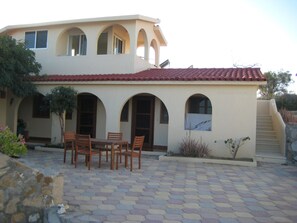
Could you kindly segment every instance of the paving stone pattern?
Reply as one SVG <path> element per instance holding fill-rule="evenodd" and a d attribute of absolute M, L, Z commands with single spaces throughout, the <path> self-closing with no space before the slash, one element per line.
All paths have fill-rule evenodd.
<path fill-rule="evenodd" d="M 145 156 L 142 160 L 142 169 L 131 172 L 121 164 L 118 170 L 109 170 L 109 164 L 104 161 L 102 167 L 98 168 L 96 159 L 94 158 L 92 167 L 89 172 L 81 159 L 76 169 L 70 164 L 70 160 L 63 164 L 63 154 L 58 152 L 49 152 L 29 151 L 28 155 L 20 160 L 35 168 L 51 174 L 60 172 L 64 174 L 64 204 L 68 204 L 69 208 L 62 218 L 64 222 L 132 222 L 147 222 L 156 223 L 160 222 L 175 223 L 179 222 L 188 223 L 250 223 L 297 222 L 297 167 L 274 164 L 260 163 L 258 167 L 242 167 L 225 165 L 185 163 L 168 161 L 160 161 L 153 157 Z"/>

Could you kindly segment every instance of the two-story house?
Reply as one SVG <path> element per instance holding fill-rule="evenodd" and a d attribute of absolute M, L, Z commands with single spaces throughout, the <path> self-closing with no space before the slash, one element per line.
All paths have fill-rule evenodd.
<path fill-rule="evenodd" d="M 43 96 L 56 86 L 71 86 L 79 92 L 77 99 L 78 107 L 73 113 L 66 115 L 66 130 L 90 134 L 94 137 L 105 138 L 108 131 L 121 131 L 126 139 L 130 141 L 136 135 L 145 135 L 145 147 L 149 149 L 163 148 L 170 152 L 178 152 L 179 145 L 187 134 L 208 144 L 214 156 L 229 156 L 229 152 L 224 145 L 213 141 L 248 136 L 252 139 L 239 152 L 238 157 L 254 157 L 256 140 L 256 93 L 259 85 L 265 84 L 265 79 L 259 68 L 222 68 L 200 69 L 191 68 L 185 69 L 160 68 L 160 47 L 167 44 L 166 40 L 159 25 L 160 20 L 138 15 L 120 16 L 25 25 L 8 26 L 0 31 L 0 35 L 7 34 L 18 40 L 25 41 L 27 47 L 36 52 L 36 60 L 42 64 L 42 73 L 48 76 L 33 78 L 40 94 L 33 97 L 17 98 L 8 91 L 0 100 L 0 122 L 9 126 L 12 130 L 16 131 L 18 119 L 23 119 L 26 123 L 31 138 L 49 138 L 54 143 L 60 141 L 60 131 L 58 118 L 48 111 L 40 110 L 39 106 Z"/>

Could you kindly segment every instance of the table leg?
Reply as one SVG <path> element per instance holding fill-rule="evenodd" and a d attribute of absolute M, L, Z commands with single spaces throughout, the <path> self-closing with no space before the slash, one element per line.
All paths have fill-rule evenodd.
<path fill-rule="evenodd" d="M 114 144 L 112 144 L 111 147 L 111 170 L 114 170 Z"/>

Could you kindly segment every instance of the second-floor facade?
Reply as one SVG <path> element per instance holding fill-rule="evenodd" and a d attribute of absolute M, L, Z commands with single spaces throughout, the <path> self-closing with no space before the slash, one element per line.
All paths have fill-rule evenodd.
<path fill-rule="evenodd" d="M 75 20 L 67 21 L 25 25 L 9 26 L 0 30 L 0 34 L 7 34 L 19 41 L 24 41 L 27 47 L 35 52 L 36 56 L 36 60 L 42 64 L 41 74 L 109 74 L 117 73 L 118 74 L 135 73 L 149 68 L 158 67 L 160 63 L 160 47 L 168 45 L 158 24 L 160 20 L 138 15 L 133 15 L 129 16 L 105 17 L 100 18 Z"/>

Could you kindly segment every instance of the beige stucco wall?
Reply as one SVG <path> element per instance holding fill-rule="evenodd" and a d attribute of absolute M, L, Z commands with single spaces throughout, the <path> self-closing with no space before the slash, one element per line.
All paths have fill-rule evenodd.
<path fill-rule="evenodd" d="M 150 45 L 153 40 L 156 44 L 158 55 L 156 55 L 156 62 L 159 63 L 159 49 L 160 45 L 158 39 L 153 30 L 155 25 L 152 23 L 139 20 L 123 20 L 125 21 L 99 22 L 91 22 L 72 24 L 64 24 L 45 26 L 41 26 L 26 28 L 22 28 L 10 31 L 9 34 L 15 39 L 24 41 L 25 37 L 25 32 L 29 31 L 48 30 L 48 44 L 46 49 L 32 49 L 36 55 L 36 60 L 42 64 L 41 74 L 92 74 L 133 73 L 153 67 L 149 62 L 149 50 L 147 51 L 146 60 L 142 59 L 136 59 L 136 55 L 138 34 L 140 30 L 144 30 L 147 38 L 147 43 L 145 47 L 150 48 Z M 98 38 L 103 31 L 110 26 L 114 26 L 110 32 L 111 34 L 119 36 L 125 40 L 125 53 L 116 55 L 112 54 L 102 55 L 97 55 L 97 44 Z M 74 28 L 82 31 L 87 36 L 87 54 L 79 56 L 67 56 L 68 40 L 68 31 L 74 29 Z"/>
<path fill-rule="evenodd" d="M 26 122 L 27 126 L 27 130 L 29 131 L 29 136 L 32 137 L 49 138 L 51 137 L 52 121 L 52 115 L 50 115 L 50 118 L 34 118 L 32 117 L 33 113 L 33 97 L 25 97 L 21 102 L 18 109 L 18 118 L 22 119 Z M 59 131 L 59 129 L 56 130 Z"/>
<path fill-rule="evenodd" d="M 203 142 L 207 143 L 215 156 L 230 156 L 229 152 L 222 141 L 228 138 L 238 138 L 248 136 L 252 139 L 239 150 L 238 157 L 253 157 L 255 153 L 256 123 L 256 111 L 257 104 L 256 95 L 257 85 L 235 85 L 231 83 L 231 85 L 225 86 L 215 84 L 213 85 L 195 85 L 191 83 L 165 84 L 157 84 L 153 82 L 134 83 L 114 82 L 101 84 L 95 82 L 92 84 L 84 84 L 78 85 L 70 84 L 79 92 L 88 92 L 97 96 L 101 101 L 106 113 L 105 122 L 105 131 L 102 127 L 97 133 L 98 137 L 105 136 L 103 132 L 113 131 L 123 131 L 125 138 L 130 139 L 131 129 L 131 124 L 120 122 L 120 117 L 121 111 L 125 103 L 137 94 L 146 93 L 154 95 L 164 102 L 169 114 L 169 124 L 164 126 L 158 123 L 158 117 L 159 101 L 156 99 L 154 145 L 166 145 L 168 141 L 168 151 L 177 152 L 179 144 L 189 131 L 184 129 L 186 102 L 189 97 L 195 94 L 203 94 L 211 100 L 213 112 L 212 115 L 212 131 L 191 131 L 191 137 L 198 139 L 202 138 Z M 49 92 L 52 86 L 39 85 L 39 89 L 43 92 Z M 220 142 L 214 143 L 215 139 Z M 130 104 L 130 111 L 132 110 Z"/>

